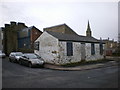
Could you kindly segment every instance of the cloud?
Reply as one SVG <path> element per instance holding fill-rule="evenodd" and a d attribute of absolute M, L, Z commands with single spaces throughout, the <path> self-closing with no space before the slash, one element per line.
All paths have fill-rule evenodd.
<path fill-rule="evenodd" d="M 4 25 L 5 23 L 9 23 L 10 21 L 23 22 L 27 25 L 29 26 L 33 25 L 40 29 L 41 30 L 46 27 L 47 27 L 60 24 L 65 23 L 69 26 L 79 34 L 85 35 L 87 24 L 88 18 L 90 21 L 90 25 L 93 32 L 93 36 L 97 37 L 97 38 L 101 37 L 105 38 L 109 37 L 117 39 L 117 33 L 118 22 L 117 24 L 118 16 L 118 8 L 117 3 L 109 2 L 103 3 L 105 2 L 100 3 L 92 2 L 88 3 L 84 2 L 80 3 L 72 2 L 74 3 L 66 2 L 67 3 L 59 2 L 61 3 L 53 2 L 46 2 L 48 3 L 42 2 L 43 3 L 39 2 L 5 2 L 0 5 L 1 6 L 0 9 L 2 10 L 2 14 L 0 17 L 1 19 L 2 17 L 2 21 L 0 21 L 0 25 Z M 45 0 L 41 0 L 43 1 Z"/>
<path fill-rule="evenodd" d="M 74 2 L 78 3 L 81 2 L 118 2 L 120 0 L 1 0 L 1 2 L 40 2 L 45 3 L 58 2 L 56 3 L 65 2 L 63 3 Z"/>

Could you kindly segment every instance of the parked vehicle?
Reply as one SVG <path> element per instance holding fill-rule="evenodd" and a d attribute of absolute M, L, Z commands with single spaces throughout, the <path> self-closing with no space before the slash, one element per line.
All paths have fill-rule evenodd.
<path fill-rule="evenodd" d="M 18 62 L 20 58 L 23 54 L 22 52 L 11 52 L 9 56 L 9 61 L 12 62 Z"/>
<path fill-rule="evenodd" d="M 44 60 L 39 56 L 33 53 L 25 53 L 25 55 L 24 53 L 22 57 L 20 57 L 19 62 L 19 64 L 23 64 L 29 66 L 29 67 L 38 66 L 43 66 L 44 64 Z"/>
<path fill-rule="evenodd" d="M 0 58 L 2 58 L 6 57 L 5 53 L 3 53 L 0 49 Z"/>

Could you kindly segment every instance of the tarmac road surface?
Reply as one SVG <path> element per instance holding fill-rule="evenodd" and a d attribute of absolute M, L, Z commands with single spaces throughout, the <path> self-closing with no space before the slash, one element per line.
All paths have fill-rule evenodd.
<path fill-rule="evenodd" d="M 43 68 L 31 68 L 17 64 L 18 63 L 13 63 L 9 62 L 8 58 L 6 58 L 2 60 L 2 88 L 118 88 L 118 66 L 105 67 L 101 68 L 93 69 L 89 70 L 75 71 L 64 71 L 54 70 Z"/>

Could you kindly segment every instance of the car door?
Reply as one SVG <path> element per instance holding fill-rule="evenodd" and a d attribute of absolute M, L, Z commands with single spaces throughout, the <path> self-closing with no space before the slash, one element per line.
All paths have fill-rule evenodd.
<path fill-rule="evenodd" d="M 16 54 L 14 52 L 12 59 L 13 58 L 14 61 L 17 59 L 15 58 Z"/>
<path fill-rule="evenodd" d="M 25 56 L 23 55 L 20 59 L 21 63 L 24 64 L 25 64 Z"/>
<path fill-rule="evenodd" d="M 14 57 L 15 57 L 13 52 L 10 56 L 11 59 L 14 60 L 15 60 Z"/>
<path fill-rule="evenodd" d="M 28 57 L 27 56 L 23 56 L 23 60 L 22 60 L 25 65 L 27 65 L 28 61 Z"/>

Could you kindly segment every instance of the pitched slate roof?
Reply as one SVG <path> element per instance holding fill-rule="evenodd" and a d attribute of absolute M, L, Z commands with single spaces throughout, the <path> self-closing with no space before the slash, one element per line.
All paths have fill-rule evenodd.
<path fill-rule="evenodd" d="M 93 37 L 85 36 L 79 35 L 69 34 L 65 34 L 57 32 L 45 31 L 56 38 L 61 41 L 69 41 L 82 42 L 94 42 L 99 43 L 101 41 L 99 40 L 98 40 Z"/>

